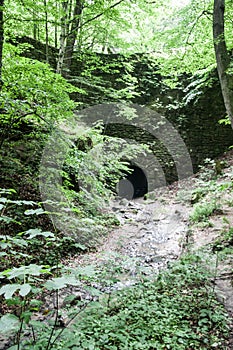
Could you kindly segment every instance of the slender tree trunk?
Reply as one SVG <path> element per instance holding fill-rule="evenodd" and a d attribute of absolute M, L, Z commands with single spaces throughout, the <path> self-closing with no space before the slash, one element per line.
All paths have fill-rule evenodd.
<path fill-rule="evenodd" d="M 80 23 L 80 19 L 82 12 L 83 8 L 82 1 L 80 0 L 76 0 L 74 9 L 73 13 L 73 17 L 71 26 L 70 31 L 67 36 L 66 47 L 65 46 L 64 59 L 64 63 L 66 71 L 67 72 L 69 71 L 71 66 L 74 49 L 75 43 L 78 35 Z"/>
<path fill-rule="evenodd" d="M 58 46 L 58 32 L 57 17 L 55 21 L 54 32 L 54 45 L 56 49 Z M 57 0 L 55 2 L 56 13 L 60 12 L 59 11 L 59 7 L 57 1 Z"/>
<path fill-rule="evenodd" d="M 38 30 L 36 21 L 37 15 L 36 17 L 36 13 L 33 9 L 33 37 L 36 41 L 37 39 L 37 30 Z"/>
<path fill-rule="evenodd" d="M 61 73 L 62 75 L 66 77 L 70 69 L 72 61 L 74 50 L 75 43 L 78 38 L 79 45 L 82 41 L 80 34 L 80 32 L 84 26 L 93 21 L 99 18 L 104 15 L 106 11 L 114 8 L 125 0 L 119 0 L 115 3 L 110 6 L 109 8 L 89 19 L 85 22 L 81 24 L 81 16 L 83 11 L 83 7 L 82 0 L 75 0 L 73 15 L 73 19 L 69 19 L 69 24 L 71 21 L 71 28 L 64 30 L 65 26 L 62 25 L 60 41 L 60 45 L 58 61 L 57 68 L 57 73 Z M 65 2 L 67 9 L 68 7 L 68 2 Z M 67 22 L 67 15 L 66 17 L 66 24 Z M 63 13 L 67 13 L 64 11 L 63 9 Z M 64 17 L 62 21 L 64 21 Z"/>
<path fill-rule="evenodd" d="M 57 67 L 56 71 L 58 74 L 62 74 L 64 58 L 66 44 L 67 32 L 67 15 L 68 5 L 68 1 L 66 1 L 62 3 L 62 10 L 63 14 L 61 20 L 61 25 L 60 44 L 58 56 Z"/>
<path fill-rule="evenodd" d="M 214 0 L 213 25 L 213 33 L 215 52 L 217 67 L 221 88 L 225 106 L 226 110 L 231 122 L 232 127 L 233 129 L 233 81 L 232 77 L 228 73 L 228 69 L 230 65 L 230 57 L 228 53 L 225 38 L 224 18 L 225 6 L 225 0 Z"/>
<path fill-rule="evenodd" d="M 4 35 L 4 0 L 0 0 L 0 91 L 1 91 L 3 83 L 2 78 L 2 63 L 3 53 Z"/>
<path fill-rule="evenodd" d="M 44 4 L 45 18 L 45 24 L 46 40 L 46 63 L 49 63 L 49 41 L 48 24 L 48 17 L 47 4 L 47 0 L 44 0 Z"/>

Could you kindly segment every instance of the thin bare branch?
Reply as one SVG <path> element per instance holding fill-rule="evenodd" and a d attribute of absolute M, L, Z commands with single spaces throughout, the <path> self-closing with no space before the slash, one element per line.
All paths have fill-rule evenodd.
<path fill-rule="evenodd" d="M 185 51 L 182 57 L 182 61 L 183 60 L 186 54 L 186 49 L 188 45 L 192 45 L 191 44 L 189 41 L 189 40 L 197 24 L 202 17 L 205 16 L 209 19 L 212 20 L 207 16 L 211 14 L 212 15 L 209 11 L 203 10 L 198 16 L 192 26 L 188 34 L 185 44 Z"/>
<path fill-rule="evenodd" d="M 106 9 L 102 12 L 88 20 L 83 23 L 78 26 L 80 27 L 75 27 L 68 35 L 68 36 L 72 34 L 73 34 L 73 32 L 83 27 L 89 23 L 99 18 L 105 14 L 105 13 L 111 9 L 115 8 L 117 6 L 124 1 L 126 0 L 119 0 L 119 1 L 112 5 L 110 7 Z"/>

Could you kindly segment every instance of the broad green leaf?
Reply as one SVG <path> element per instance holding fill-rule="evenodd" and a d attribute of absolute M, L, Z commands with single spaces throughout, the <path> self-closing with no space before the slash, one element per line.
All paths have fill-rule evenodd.
<path fill-rule="evenodd" d="M 21 285 L 19 284 L 7 284 L 0 288 L 0 295 L 4 295 L 5 299 L 11 299 L 13 294 L 19 289 L 20 289 Z"/>
<path fill-rule="evenodd" d="M 54 278 L 50 280 L 47 281 L 44 286 L 48 289 L 50 290 L 54 290 L 61 289 L 67 286 L 67 285 L 71 285 L 76 286 L 80 285 L 80 281 L 79 281 L 74 277 L 67 276 L 63 276 L 63 277 Z"/>
<path fill-rule="evenodd" d="M 50 268 L 42 265 L 30 264 L 30 265 L 17 268 L 9 269 L 4 271 L 0 273 L 0 278 L 2 278 L 6 275 L 8 279 L 18 278 L 22 278 L 26 275 L 39 276 L 42 274 L 46 273 L 50 273 Z"/>
<path fill-rule="evenodd" d="M 8 200 L 8 204 L 9 203 L 20 205 L 36 205 L 37 203 L 33 201 L 19 200 Z"/>
<path fill-rule="evenodd" d="M 6 203 L 8 201 L 7 198 L 3 197 L 0 198 L 0 203 Z"/>
<path fill-rule="evenodd" d="M 18 317 L 14 315 L 10 314 L 6 314 L 0 318 L 0 333 L 3 334 L 18 330 L 18 328 L 20 324 Z"/>
<path fill-rule="evenodd" d="M 87 250 L 87 247 L 86 246 L 79 243 L 75 243 L 74 246 L 75 247 L 82 250 Z"/>
<path fill-rule="evenodd" d="M 8 254 L 5 252 L 0 252 L 0 258 L 2 256 L 6 256 Z"/>
<path fill-rule="evenodd" d="M 12 243 L 18 246 L 27 246 L 28 244 L 26 240 L 25 239 L 21 239 L 9 236 L 10 235 L 0 235 L 0 239 L 2 242 L 1 241 L 0 246 L 1 246 L 3 250 L 4 249 L 8 246 L 12 246 Z M 5 243 L 5 247 L 4 245 Z"/>
<path fill-rule="evenodd" d="M 22 285 L 21 286 L 19 292 L 19 294 L 23 297 L 30 293 L 31 289 L 31 288 L 30 284 L 26 283 Z"/>
<path fill-rule="evenodd" d="M 31 239 L 35 237 L 41 235 L 39 236 L 50 237 L 55 237 L 53 232 L 47 231 L 43 231 L 40 229 L 30 229 L 25 232 L 25 234 L 29 235 L 29 237 L 27 238 Z"/>
<path fill-rule="evenodd" d="M 29 215 L 35 215 L 33 214 L 39 215 L 47 213 L 41 208 L 37 208 L 39 209 L 30 209 L 25 211 L 24 214 L 28 216 Z"/>
<path fill-rule="evenodd" d="M 26 324 L 28 324 L 31 318 L 32 314 L 32 312 L 28 310 L 24 311 L 26 312 L 22 312 L 21 316 L 21 320 L 22 318 Z"/>
<path fill-rule="evenodd" d="M 17 193 L 16 190 L 12 189 L 0 189 L 0 193 L 2 194 L 6 194 Z"/>
<path fill-rule="evenodd" d="M 26 240 L 22 239 L 12 238 L 12 243 L 17 246 L 21 247 L 25 247 L 28 246 L 28 242 Z"/>
<path fill-rule="evenodd" d="M 6 216 L 0 216 L 0 221 L 2 221 L 6 223 L 6 224 L 14 222 L 15 223 L 19 224 L 21 223 L 17 221 L 10 217 Z"/>
<path fill-rule="evenodd" d="M 3 242 L 4 243 L 0 243 L 1 250 L 2 249 L 7 249 L 5 248 L 10 247 L 13 245 L 11 243 L 7 243 Z"/>
<path fill-rule="evenodd" d="M 85 267 L 77 267 L 79 268 L 75 269 L 75 273 L 78 275 L 83 275 L 89 277 L 91 277 L 95 275 L 96 273 L 96 271 L 93 265 L 89 265 Z"/>

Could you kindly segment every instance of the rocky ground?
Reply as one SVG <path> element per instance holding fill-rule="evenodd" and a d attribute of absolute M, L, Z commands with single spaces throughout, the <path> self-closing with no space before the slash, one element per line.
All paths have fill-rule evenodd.
<path fill-rule="evenodd" d="M 115 253 L 124 257 L 128 258 L 132 261 L 130 275 L 136 275 L 136 267 L 143 270 L 145 274 L 149 274 L 158 272 L 166 267 L 168 263 L 178 258 L 183 251 L 183 247 L 188 229 L 188 219 L 189 209 L 181 204 L 170 198 L 157 200 L 151 199 L 145 201 L 142 198 L 131 201 L 124 199 L 115 200 L 111 205 L 111 209 L 116 215 L 121 224 L 120 227 L 115 228 L 103 242 L 100 246 L 97 252 L 87 254 L 78 256 L 67 263 L 73 267 L 79 265 L 84 265 L 92 263 L 101 265 L 109 259 L 113 257 Z"/>
<path fill-rule="evenodd" d="M 110 209 L 115 212 L 122 225 L 113 230 L 96 252 L 79 256 L 66 263 L 71 266 L 94 264 L 101 266 L 109 260 L 114 264 L 119 256 L 126 257 L 132 261 L 127 274 L 122 277 L 121 281 L 116 283 L 114 288 L 121 288 L 132 284 L 137 278 L 137 271 L 141 271 L 148 275 L 156 273 L 168 266 L 169 262 L 176 260 L 185 252 L 201 250 L 208 255 L 211 263 L 207 268 L 216 269 L 216 275 L 212 282 L 218 298 L 224 305 L 227 310 L 232 321 L 232 330 L 227 350 L 233 349 L 233 290 L 232 277 L 233 257 L 216 261 L 217 255 L 212 253 L 212 245 L 219 236 L 226 225 L 233 226 L 233 208 L 231 202 L 231 192 L 225 191 L 218 200 L 221 204 L 221 210 L 217 211 L 210 219 L 208 225 L 194 225 L 190 223 L 189 216 L 193 209 L 193 205 L 190 200 L 190 192 L 199 186 L 199 178 L 195 176 L 172 186 L 160 189 L 156 192 L 149 194 L 147 201 L 141 198 L 131 201 L 124 199 L 115 200 Z M 226 168 L 219 180 L 219 184 L 223 184 L 232 179 L 232 168 Z"/>
<path fill-rule="evenodd" d="M 74 257 L 62 262 L 69 268 L 83 267 L 93 265 L 97 269 L 107 264 L 115 267 L 124 262 L 125 266 L 125 273 L 118 275 L 118 280 L 111 285 L 103 287 L 97 284 L 94 286 L 107 292 L 109 288 L 117 289 L 134 284 L 140 273 L 148 275 L 156 273 L 167 267 L 169 263 L 177 259 L 188 250 L 193 250 L 201 249 L 212 255 L 214 262 L 217 256 L 212 254 L 211 245 L 218 237 L 225 224 L 233 225 L 233 209 L 229 192 L 223 194 L 221 200 L 221 210 L 211 217 L 211 225 L 190 225 L 189 216 L 193 209 L 189 196 L 190 190 L 198 186 L 198 178 L 194 177 L 176 184 L 172 186 L 157 190 L 149 195 L 147 201 L 142 198 L 130 201 L 123 199 L 117 199 L 112 202 L 110 210 L 115 213 L 121 224 L 110 232 L 96 251 Z M 216 275 L 212 282 L 218 297 L 228 310 L 230 318 L 233 318 L 232 256 L 226 261 L 218 261 Z M 65 297 L 71 292 L 81 298 L 92 298 L 79 287 L 71 287 L 62 291 L 60 298 L 60 306 L 63 306 Z M 55 308 L 55 301 L 48 295 L 45 300 L 44 307 L 51 310 Z M 218 183 L 231 179 L 233 172 L 227 168 Z M 0 338 L 0 349 L 7 349 L 6 340 Z M 37 320 L 47 320 L 45 315 L 39 314 L 35 316 Z M 233 349 L 233 337 L 231 337 L 227 350 Z"/>

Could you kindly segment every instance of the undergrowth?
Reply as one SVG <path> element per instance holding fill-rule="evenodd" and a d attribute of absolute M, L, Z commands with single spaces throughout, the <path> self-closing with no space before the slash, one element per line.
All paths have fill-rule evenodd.
<path fill-rule="evenodd" d="M 170 349 L 175 350 L 198 349 L 224 349 L 224 343 L 228 333 L 227 316 L 222 306 L 216 301 L 213 289 L 208 282 L 208 274 L 201 264 L 198 256 L 193 255 L 185 257 L 173 265 L 166 271 L 161 272 L 156 279 L 142 278 L 137 285 L 113 293 L 109 302 L 108 298 L 103 297 L 101 302 L 93 302 L 82 312 L 72 326 L 55 332 L 54 337 L 57 341 L 53 344 L 53 349 L 93 349 L 97 350 L 112 349 L 152 349 L 161 350 Z M 26 343 L 23 349 L 41 349 L 41 345 L 46 343 L 48 331 L 44 325 L 43 335 L 38 335 L 37 345 L 30 343 Z M 56 338 L 60 333 L 60 339 Z"/>
<path fill-rule="evenodd" d="M 161 350 L 170 349 L 175 350 L 198 349 L 223 349 L 228 330 L 227 316 L 223 308 L 216 300 L 214 290 L 209 282 L 210 274 L 205 268 L 201 257 L 197 255 L 187 255 L 157 276 L 144 277 L 143 271 L 137 270 L 137 284 L 117 291 L 114 287 L 120 274 L 127 270 L 121 257 L 104 267 L 101 271 L 90 266 L 71 268 L 64 268 L 61 263 L 60 248 L 64 241 L 56 231 L 44 231 L 39 228 L 33 228 L 11 236 L 4 233 L 1 237 L 1 263 L 3 268 L 0 274 L 1 286 L 0 291 L 1 307 L 0 332 L 9 335 L 12 341 L 9 350 L 34 349 L 95 349 L 152 349 Z M 8 198 L 13 190 L 4 190 L 1 199 L 1 221 L 6 225 L 18 220 L 7 215 L 7 205 L 35 205 L 26 201 L 14 201 Z M 54 253 L 50 264 L 43 262 L 41 252 L 44 248 Z M 45 215 L 42 208 L 26 209 L 28 215 Z M 67 295 L 61 307 L 60 301 L 62 295 Z M 42 315 L 42 320 L 33 318 L 35 314 Z M 78 244 L 77 249 L 83 249 Z"/>
<path fill-rule="evenodd" d="M 200 253 L 185 254 L 178 262 L 169 265 L 166 271 L 161 271 L 158 276 L 145 277 L 143 271 L 137 270 L 137 283 L 127 288 L 116 290 L 115 286 L 120 274 L 127 272 L 122 256 L 101 270 L 92 266 L 69 268 L 62 266 L 61 261 L 63 254 L 66 250 L 72 253 L 85 251 L 87 247 L 71 237 L 62 234 L 56 230 L 45 230 L 40 227 L 29 228 L 22 225 L 18 217 L 19 212 L 16 208 L 20 208 L 20 217 L 24 214 L 29 225 L 35 221 L 29 219 L 34 216 L 48 215 L 39 202 L 11 199 L 14 190 L 2 190 L 0 201 L 0 220 L 3 226 L 0 239 L 1 251 L 0 259 L 2 267 L 0 274 L 1 287 L 0 292 L 1 308 L 0 333 L 8 334 L 11 339 L 9 350 L 89 349 L 98 350 L 150 349 L 161 350 L 209 350 L 214 349 L 225 350 L 229 332 L 228 315 L 216 297 L 215 288 L 210 281 L 216 278 L 217 270 L 211 273 L 206 267 L 208 263 Z M 211 193 L 204 188 L 202 194 L 201 187 L 194 194 L 201 193 L 190 219 L 194 222 L 206 221 L 219 207 L 218 198 L 224 190 L 232 190 L 232 183 L 222 184 L 212 181 Z M 232 230 L 230 223 L 226 221 L 227 226 L 213 246 L 213 251 L 226 252 L 227 248 L 232 250 Z M 104 213 L 96 215 L 96 220 L 102 220 Z M 114 218 L 109 218 L 109 223 L 114 224 Z M 36 314 L 43 317 L 34 319 Z M 47 304 L 52 297 L 53 303 Z"/>

